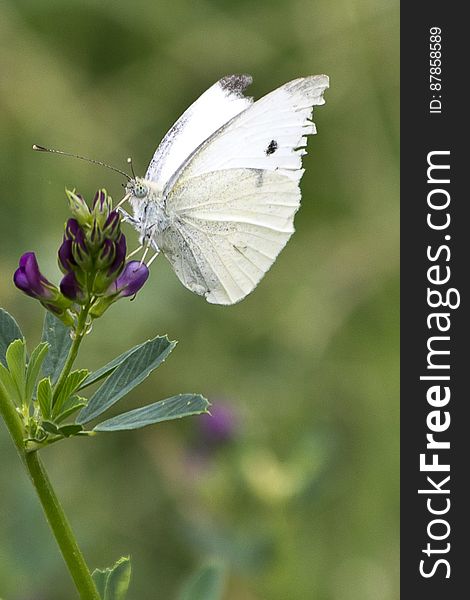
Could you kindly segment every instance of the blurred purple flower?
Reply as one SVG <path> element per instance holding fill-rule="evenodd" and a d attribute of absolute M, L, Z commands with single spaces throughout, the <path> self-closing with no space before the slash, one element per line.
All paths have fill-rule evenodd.
<path fill-rule="evenodd" d="M 214 445 L 217 445 L 231 441 L 234 438 L 238 428 L 238 421 L 233 409 L 227 405 L 215 403 L 210 408 L 210 414 L 204 414 L 199 417 L 198 422 L 201 436 L 204 442 Z"/>

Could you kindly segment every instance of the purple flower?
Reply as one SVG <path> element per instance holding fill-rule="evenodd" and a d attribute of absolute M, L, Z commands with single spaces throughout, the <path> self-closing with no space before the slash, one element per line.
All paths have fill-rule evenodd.
<path fill-rule="evenodd" d="M 100 212 L 101 211 L 105 208 L 105 204 L 107 199 L 107 197 L 106 193 L 104 189 L 99 189 L 96 193 L 92 203 L 93 209 L 97 208 Z"/>
<path fill-rule="evenodd" d="M 106 295 L 117 295 L 118 298 L 126 297 L 135 295 L 145 283 L 149 275 L 149 271 L 146 265 L 137 261 L 130 261 L 125 265 L 124 269 L 117 279 L 114 281 L 108 289 Z"/>
<path fill-rule="evenodd" d="M 79 301 L 84 299 L 84 295 L 80 285 L 74 273 L 69 271 L 62 279 L 60 283 L 60 290 L 64 296 L 68 298 L 73 301 Z"/>
<path fill-rule="evenodd" d="M 115 254 L 114 259 L 108 270 L 108 274 L 110 275 L 120 270 L 124 264 L 127 250 L 127 245 L 125 236 L 122 233 L 118 242 L 114 244 L 115 248 Z"/>
<path fill-rule="evenodd" d="M 67 220 L 63 239 L 58 251 L 58 264 L 64 275 L 60 283 L 60 288 L 50 283 L 41 273 L 34 252 L 28 252 L 21 257 L 19 267 L 14 275 L 15 285 L 25 293 L 41 302 L 46 309 L 52 311 L 68 325 L 73 325 L 73 320 L 85 306 L 91 318 L 98 318 L 118 299 L 135 295 L 145 283 L 149 275 L 147 266 L 136 261 L 126 264 L 127 242 L 120 229 L 121 218 L 118 212 L 112 210 L 112 201 L 105 190 L 99 190 L 95 196 L 91 211 L 82 196 L 74 192 L 66 191 L 73 217 Z"/>
<path fill-rule="evenodd" d="M 71 218 L 67 221 L 65 229 L 65 237 L 70 240 L 74 240 L 77 233 L 79 229 L 79 225 L 76 219 Z"/>
<path fill-rule="evenodd" d="M 120 223 L 120 214 L 116 211 L 111 211 L 104 224 L 103 230 L 106 236 L 108 236 L 114 240 L 119 233 Z"/>
<path fill-rule="evenodd" d="M 34 252 L 27 252 L 21 256 L 19 263 L 19 267 L 14 274 L 14 282 L 16 287 L 31 297 L 42 300 L 49 300 L 54 298 L 54 286 L 41 274 L 36 257 Z"/>
<path fill-rule="evenodd" d="M 58 254 L 59 266 L 64 273 L 68 272 L 76 266 L 77 264 L 73 256 L 72 249 L 73 242 L 69 239 L 65 239 L 59 249 Z"/>

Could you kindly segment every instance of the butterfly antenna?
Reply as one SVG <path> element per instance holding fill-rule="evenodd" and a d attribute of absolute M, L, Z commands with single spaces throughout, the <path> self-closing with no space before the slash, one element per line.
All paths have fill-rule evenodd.
<path fill-rule="evenodd" d="M 132 178 L 128 174 L 121 170 L 117 168 L 100 161 L 92 159 L 79 155 L 66 152 L 60 150 L 47 148 L 39 145 L 33 144 L 32 148 L 35 151 L 45 152 L 58 154 L 75 158 L 86 161 L 90 163 L 98 165 L 103 166 L 120 174 L 126 177 L 130 182 Z M 133 170 L 132 171 L 135 179 L 135 177 Z"/>
<path fill-rule="evenodd" d="M 133 165 L 133 162 L 131 157 L 128 157 L 127 160 L 127 162 L 130 166 L 133 177 L 135 179 L 136 177 Z"/>

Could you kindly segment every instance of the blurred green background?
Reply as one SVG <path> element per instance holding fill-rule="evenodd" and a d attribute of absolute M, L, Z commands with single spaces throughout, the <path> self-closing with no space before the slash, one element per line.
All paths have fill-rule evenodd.
<path fill-rule="evenodd" d="M 71 440 L 43 451 L 43 456 L 90 565 L 105 567 L 127 552 L 133 556 L 132 600 L 175 599 L 184 579 L 205 559 L 215 556 L 228 561 L 229 573 L 224 600 L 393 600 L 398 598 L 398 72 L 398 1 L 382 0 L 224 0 L 133 0 L 3 0 L 0 5 L 0 303 L 18 319 L 32 346 L 40 337 L 42 313 L 39 305 L 15 290 L 10 279 L 22 252 L 34 250 L 47 277 L 59 281 L 55 256 L 67 214 L 64 186 L 75 187 L 89 198 L 102 185 L 119 200 L 122 177 L 77 160 L 33 153 L 30 145 L 37 143 L 88 155 L 124 168 L 126 156 L 132 155 L 137 172 L 143 174 L 156 146 L 170 125 L 199 94 L 226 73 L 249 72 L 255 77 L 249 93 L 257 98 L 299 75 L 326 73 L 332 78 L 325 105 L 314 112 L 319 134 L 310 140 L 303 186 L 303 205 L 296 219 L 296 233 L 256 291 L 236 307 L 213 307 L 183 288 L 164 259 L 156 260 L 148 284 L 133 303 L 120 302 L 99 321 L 85 343 L 79 363 L 94 368 L 134 344 L 160 332 L 181 341 L 171 358 L 125 402 L 127 409 L 183 391 L 203 392 L 216 405 L 233 412 L 236 425 L 231 442 L 209 445 L 197 417 L 133 432 Z M 0 597 L 5 600 L 63 600 L 75 597 L 69 577 L 4 426 L 0 424 Z"/>

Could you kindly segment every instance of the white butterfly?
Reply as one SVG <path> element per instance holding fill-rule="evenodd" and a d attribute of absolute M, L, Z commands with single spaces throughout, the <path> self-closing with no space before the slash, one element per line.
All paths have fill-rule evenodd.
<path fill-rule="evenodd" d="M 311 121 L 313 106 L 324 104 L 323 93 L 330 83 L 326 75 L 308 76 L 287 83 L 255 102 L 242 94 L 253 79 L 247 75 L 232 75 L 223 78 L 211 87 L 190 106 L 171 128 L 158 147 L 143 178 L 135 177 L 128 182 L 124 200 L 129 200 L 133 210 L 132 216 L 122 211 L 124 216 L 138 231 L 141 247 L 152 248 L 166 256 L 183 285 L 215 304 L 233 304 L 241 300 L 253 290 L 271 266 L 294 231 L 293 220 L 301 199 L 299 183 L 303 173 L 301 158 L 306 152 L 307 135 L 316 134 L 315 124 Z"/>

